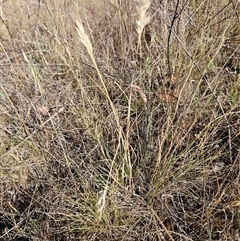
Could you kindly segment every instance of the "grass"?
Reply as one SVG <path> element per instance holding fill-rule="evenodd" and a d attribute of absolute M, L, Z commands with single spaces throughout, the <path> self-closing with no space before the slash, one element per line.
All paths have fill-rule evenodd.
<path fill-rule="evenodd" d="M 240 6 L 237 1 L 169 1 L 59 1 L 55 0 L 49 1 L 6 0 L 1 2 L 1 16 L 0 31 L 1 35 L 0 124 L 1 141 L 0 146 L 0 240 L 187 240 L 240 240 L 239 139 L 239 109 Z"/>

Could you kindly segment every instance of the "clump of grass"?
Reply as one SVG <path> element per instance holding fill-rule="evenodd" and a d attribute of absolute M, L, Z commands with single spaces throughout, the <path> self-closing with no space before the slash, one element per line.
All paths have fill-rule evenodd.
<path fill-rule="evenodd" d="M 120 1 L 114 4 L 97 1 L 62 4 L 56 1 L 46 1 L 37 5 L 26 0 L 16 0 L 14 6 L 7 0 L 2 7 L 4 17 L 0 30 L 7 29 L 1 42 L 2 58 L 1 73 L 5 80 L 0 83 L 0 133 L 2 140 L 0 147 L 0 184 L 1 196 L 0 239 L 7 240 L 23 239 L 28 240 L 185 240 L 232 240 L 239 236 L 239 104 L 237 100 L 239 74 L 236 69 L 240 53 L 235 41 L 240 31 L 238 15 L 239 6 L 231 2 L 175 1 L 170 2 L 148 1 Z"/>

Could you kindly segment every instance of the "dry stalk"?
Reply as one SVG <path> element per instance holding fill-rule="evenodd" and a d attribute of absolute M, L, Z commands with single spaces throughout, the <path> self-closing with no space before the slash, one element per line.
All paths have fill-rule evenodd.
<path fill-rule="evenodd" d="M 96 70 L 101 83 L 102 87 L 103 91 L 109 102 L 115 117 L 116 122 L 118 127 L 119 127 L 119 118 L 116 110 L 112 101 L 110 97 L 106 86 L 104 82 L 104 80 L 96 62 L 93 52 L 93 50 L 91 42 L 88 36 L 85 32 L 83 25 L 81 21 L 75 20 L 76 28 L 79 38 L 82 43 L 87 50 L 88 53 L 90 57 L 94 67 Z"/>

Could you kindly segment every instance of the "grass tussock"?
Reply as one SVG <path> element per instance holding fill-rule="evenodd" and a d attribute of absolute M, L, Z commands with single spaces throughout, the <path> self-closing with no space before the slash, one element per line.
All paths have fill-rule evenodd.
<path fill-rule="evenodd" d="M 1 57 L 0 102 L 0 215 L 0 240 L 169 240 L 240 240 L 240 193 L 239 189 L 240 101 L 240 46 L 240 6 L 238 1 L 152 1 L 148 0 L 134 1 L 48 1 L 7 0 L 0 3 L 0 53 Z"/>

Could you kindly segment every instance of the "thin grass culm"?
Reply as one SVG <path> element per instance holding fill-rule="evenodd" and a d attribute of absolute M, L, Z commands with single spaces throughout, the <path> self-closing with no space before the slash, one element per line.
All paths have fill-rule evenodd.
<path fill-rule="evenodd" d="M 93 54 L 93 50 L 91 42 L 88 35 L 86 33 L 84 29 L 83 25 L 81 21 L 76 20 L 75 22 L 76 26 L 76 31 L 77 29 L 78 36 L 80 40 L 86 49 L 90 57 L 95 69 L 96 69 L 98 76 L 100 80 L 105 93 L 107 96 L 107 90 L 101 74 L 96 62 Z"/>
<path fill-rule="evenodd" d="M 136 20 L 137 27 L 138 39 L 137 50 L 139 50 L 140 48 L 140 54 L 141 56 L 141 36 L 144 28 L 150 23 L 151 17 L 147 14 L 147 10 L 148 10 L 151 4 L 151 0 L 142 0 L 139 5 L 137 12 L 137 22 Z"/>
<path fill-rule="evenodd" d="M 92 45 L 88 35 L 86 33 L 83 26 L 82 22 L 78 20 L 75 20 L 76 28 L 79 38 L 82 43 L 87 50 L 87 51 L 96 70 L 102 86 L 99 88 L 102 89 L 109 102 L 111 107 L 114 114 L 115 119 L 118 127 L 119 127 L 119 118 L 116 110 L 112 101 L 110 97 L 107 89 L 105 84 L 101 73 L 94 57 Z"/>

